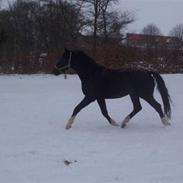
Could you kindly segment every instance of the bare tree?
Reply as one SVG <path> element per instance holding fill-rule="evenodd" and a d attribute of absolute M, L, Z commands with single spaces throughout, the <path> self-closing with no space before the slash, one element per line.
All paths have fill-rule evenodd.
<path fill-rule="evenodd" d="M 173 52 L 172 54 L 174 58 L 174 61 L 177 72 L 181 67 L 183 63 L 183 55 L 182 51 L 183 45 L 183 24 L 179 24 L 175 26 L 170 32 L 170 36 L 174 37 L 173 47 L 172 52 Z"/>
<path fill-rule="evenodd" d="M 103 15 L 99 23 L 100 23 L 99 26 L 100 24 L 99 34 L 107 40 L 107 38 L 115 38 L 119 40 L 120 40 L 124 37 L 123 36 L 124 31 L 128 24 L 132 23 L 134 20 L 134 18 L 132 14 L 128 12 L 118 13 L 120 12 L 114 11 L 112 12 L 106 12 L 104 17 L 104 15 Z"/>
<path fill-rule="evenodd" d="M 1 28 L 2 30 L 1 26 L 2 28 L 1 22 L 1 18 L 0 21 L 0 44 L 1 46 L 2 38 L 2 31 Z M 0 11 L 1 9 L 2 3 L 1 5 L 2 1 L 3 0 L 0 0 Z"/>
<path fill-rule="evenodd" d="M 154 24 L 149 24 L 143 28 L 142 33 L 146 35 L 161 35 L 161 32 L 159 28 Z"/>
<path fill-rule="evenodd" d="M 183 24 L 179 24 L 175 26 L 170 32 L 170 36 L 176 37 L 180 39 L 182 42 L 183 40 Z"/>
<path fill-rule="evenodd" d="M 145 41 L 146 48 L 157 48 L 159 43 L 159 39 L 158 41 L 157 36 L 160 36 L 161 34 L 161 32 L 159 28 L 154 24 L 149 24 L 143 28 L 142 33 L 143 35 L 144 33 Z"/>
<path fill-rule="evenodd" d="M 119 0 L 102 0 L 101 3 L 101 15 L 99 15 L 100 20 L 101 28 L 100 28 L 103 33 L 103 35 L 106 39 L 108 35 L 106 34 L 108 34 L 107 31 L 108 33 L 107 27 L 109 24 L 108 25 L 109 21 L 110 14 L 114 19 L 114 16 L 112 16 L 113 11 L 111 14 L 108 9 L 109 7 L 110 6 L 114 3 L 118 1 Z"/>
<path fill-rule="evenodd" d="M 102 0 L 82 0 L 80 1 L 84 2 L 86 7 L 87 7 L 87 8 L 86 12 L 87 11 L 89 10 L 90 14 L 87 21 L 91 28 L 93 33 L 93 52 L 95 56 L 96 50 L 97 38 L 98 22 L 99 17 L 101 13 L 101 10 Z"/>
<path fill-rule="evenodd" d="M 93 35 L 93 45 L 94 55 L 95 55 L 97 43 L 97 38 L 98 36 L 102 37 L 106 40 L 110 37 L 121 37 L 121 29 L 122 29 L 128 24 L 134 21 L 134 18 L 130 15 L 131 14 L 126 12 L 124 13 L 120 13 L 115 10 L 113 6 L 115 2 L 116 4 L 119 0 L 80 0 L 85 3 L 86 7 L 85 9 L 91 13 L 88 17 L 88 27 L 90 27 L 90 29 Z"/>
<path fill-rule="evenodd" d="M 39 59 L 40 52 L 44 52 L 56 54 L 58 51 L 62 50 L 64 46 L 71 46 L 75 47 L 77 44 L 77 38 L 80 34 L 83 24 L 83 16 L 81 13 L 79 4 L 76 5 L 68 1 L 62 0 L 42 0 L 38 1 L 32 0 L 14 0 L 9 3 L 9 7 L 0 10 L 0 56 L 5 58 L 7 63 L 3 62 L 6 68 L 10 69 L 14 67 L 14 71 L 18 72 L 22 72 L 26 68 L 28 72 L 40 70 L 43 63 L 40 64 Z M 11 63 L 8 63 L 10 59 Z"/>

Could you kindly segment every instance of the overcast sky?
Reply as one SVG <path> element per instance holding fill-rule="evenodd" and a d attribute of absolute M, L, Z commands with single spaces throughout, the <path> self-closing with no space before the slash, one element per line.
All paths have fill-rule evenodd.
<path fill-rule="evenodd" d="M 119 0 L 120 4 L 120 9 L 125 10 L 133 11 L 135 14 L 136 21 L 131 25 L 129 27 L 129 31 L 132 32 L 141 32 L 144 26 L 145 26 L 150 23 L 153 23 L 157 25 L 160 29 L 162 33 L 163 34 L 167 35 L 172 28 L 178 24 L 183 24 L 183 0 Z"/>

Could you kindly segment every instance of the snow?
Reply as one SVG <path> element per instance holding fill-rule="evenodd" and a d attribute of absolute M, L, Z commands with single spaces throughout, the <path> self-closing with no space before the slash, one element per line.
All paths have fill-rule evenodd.
<path fill-rule="evenodd" d="M 183 90 L 183 75 L 179 74 L 173 75 L 163 75 L 173 101 L 173 116 L 171 121 L 172 125 L 168 127 L 163 126 L 158 115 L 149 105 L 142 101 L 143 110 L 133 118 L 125 129 L 117 127 L 110 126 L 107 121 L 101 114 L 97 103 L 93 103 L 80 112 L 71 130 L 65 130 L 65 126 L 75 106 L 79 103 L 83 96 L 81 92 L 79 79 L 75 76 L 68 76 L 68 80 L 64 80 L 62 76 L 57 77 L 49 75 L 36 75 L 28 76 L 24 75 L 0 76 L 0 182 L 5 183 L 109 183 L 178 183 L 183 181 L 183 117 L 182 106 L 183 102 L 182 98 Z M 120 123 L 123 119 L 132 109 L 132 105 L 128 96 L 120 99 L 107 100 L 107 104 L 108 110 L 113 119 Z M 155 94 L 160 102 L 160 97 L 156 92 Z"/>

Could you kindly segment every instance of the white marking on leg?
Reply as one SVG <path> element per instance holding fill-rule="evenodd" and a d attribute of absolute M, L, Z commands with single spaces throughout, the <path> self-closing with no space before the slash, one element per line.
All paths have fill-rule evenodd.
<path fill-rule="evenodd" d="M 75 116 L 72 116 L 67 123 L 66 127 L 64 128 L 69 129 L 71 128 L 73 123 L 74 123 Z"/>
<path fill-rule="evenodd" d="M 113 126 L 119 126 L 119 124 L 112 119 L 110 119 L 111 124 L 110 122 L 110 124 Z"/>
<path fill-rule="evenodd" d="M 123 121 L 121 127 L 124 128 L 130 120 L 131 119 L 130 116 L 127 116 Z"/>
<path fill-rule="evenodd" d="M 166 117 L 162 117 L 164 118 L 161 118 L 162 123 L 166 126 L 171 125 L 167 118 Z"/>

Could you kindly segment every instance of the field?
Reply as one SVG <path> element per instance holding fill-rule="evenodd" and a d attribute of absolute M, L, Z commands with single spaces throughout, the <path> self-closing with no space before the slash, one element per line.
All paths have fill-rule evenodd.
<path fill-rule="evenodd" d="M 173 75 L 163 75 L 173 101 L 171 126 L 165 127 L 160 121 L 158 114 L 146 103 L 142 101 L 143 110 L 131 120 L 129 124 L 125 129 L 110 126 L 106 120 L 101 114 L 97 103 L 93 103 L 84 109 L 77 117 L 72 129 L 65 131 L 65 126 L 75 106 L 79 103 L 83 96 L 80 88 L 81 84 L 77 76 L 68 76 L 68 80 L 64 80 L 63 76 L 40 75 L 24 76 L 22 75 L 0 76 L 0 182 L 5 183 L 124 183 L 179 183 L 183 182 L 183 82 L 183 75 L 179 74 Z M 120 99 L 107 100 L 107 105 L 110 115 L 120 124 L 123 119 L 132 109 L 132 104 L 128 96 Z M 155 92 L 156 98 L 161 101 L 159 94 Z"/>

